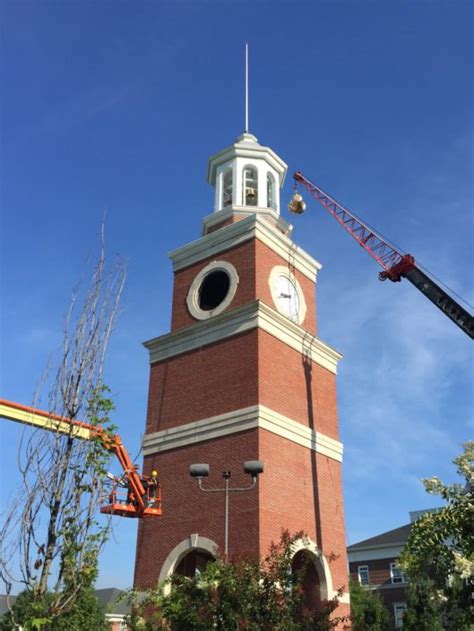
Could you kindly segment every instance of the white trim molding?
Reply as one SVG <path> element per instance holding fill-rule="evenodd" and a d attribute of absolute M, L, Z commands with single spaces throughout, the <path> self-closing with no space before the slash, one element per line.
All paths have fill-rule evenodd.
<path fill-rule="evenodd" d="M 219 548 L 215 542 L 205 537 L 200 536 L 198 533 L 194 533 L 182 541 L 169 553 L 162 566 L 158 581 L 161 582 L 171 575 L 172 575 L 180 561 L 185 555 L 194 550 L 203 550 L 216 557 Z"/>
<path fill-rule="evenodd" d="M 128 625 L 125 627 L 126 619 L 126 615 L 128 614 L 121 614 L 111 613 L 105 612 L 104 616 L 107 623 L 111 625 L 115 623 L 121 625 L 119 624 L 125 625 L 121 628 L 129 628 Z"/>
<path fill-rule="evenodd" d="M 340 353 L 261 301 L 257 300 L 230 311 L 225 312 L 213 317 L 145 342 L 144 345 L 149 351 L 151 363 L 159 362 L 178 355 L 256 328 L 260 328 L 303 355 L 315 363 L 335 374 L 337 373 L 337 363 L 343 357 Z"/>
<path fill-rule="evenodd" d="M 212 261 L 197 274 L 192 283 L 188 292 L 186 300 L 187 306 L 190 313 L 193 317 L 199 320 L 206 320 L 223 312 L 231 303 L 235 295 L 239 282 L 239 277 L 235 268 L 232 264 L 226 261 Z M 224 271 L 227 275 L 229 279 L 229 286 L 227 294 L 222 301 L 213 309 L 207 311 L 202 309 L 199 304 L 199 297 L 201 285 L 206 277 L 211 273 L 217 271 Z"/>
<path fill-rule="evenodd" d="M 171 259 L 173 263 L 173 271 L 177 271 L 194 264 L 208 257 L 217 255 L 242 243 L 255 238 L 263 243 L 304 275 L 314 282 L 316 282 L 317 271 L 321 269 L 321 264 L 299 247 L 279 229 L 257 214 L 253 213 L 251 215 L 235 223 L 227 225 L 169 253 Z"/>
<path fill-rule="evenodd" d="M 256 405 L 212 417 L 206 418 L 179 426 L 145 435 L 142 446 L 144 456 L 155 454 L 248 430 L 260 428 L 270 432 L 299 445 L 342 463 L 343 453 L 343 446 L 341 442 L 314 430 L 263 405 Z"/>
<path fill-rule="evenodd" d="M 370 561 L 380 559 L 394 559 L 398 557 L 406 543 L 407 542 L 399 542 L 401 543 L 381 544 L 382 545 L 367 546 L 362 549 L 351 551 L 353 550 L 348 549 L 347 554 L 349 562 Z"/>

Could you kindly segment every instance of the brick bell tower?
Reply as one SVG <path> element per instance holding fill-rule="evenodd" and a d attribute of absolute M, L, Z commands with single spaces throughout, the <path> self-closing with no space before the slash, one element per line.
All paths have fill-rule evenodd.
<path fill-rule="evenodd" d="M 171 332 L 146 342 L 151 364 L 146 432 L 143 443 L 145 473 L 157 468 L 163 489 L 163 517 L 140 521 L 135 570 L 135 587 L 150 587 L 174 572 L 189 573 L 224 548 L 224 494 L 202 493 L 188 474 L 190 463 L 209 463 L 211 473 L 206 486 L 222 486 L 222 471 L 231 470 L 233 486 L 248 486 L 249 480 L 241 468 L 245 460 L 261 460 L 266 468 L 252 491 L 230 495 L 229 558 L 267 552 L 272 540 L 278 541 L 283 528 L 295 533 L 302 530 L 309 536 L 295 551 L 295 564 L 302 555 L 311 555 L 307 584 L 308 603 L 331 598 L 340 587 L 344 591 L 337 614 L 348 614 L 349 604 L 341 473 L 342 445 L 339 439 L 336 396 L 336 367 L 341 355 L 317 337 L 315 286 L 320 264 L 291 240 L 292 227 L 280 217 L 280 193 L 288 166 L 269 148 L 260 145 L 254 135 L 246 132 L 230 146 L 209 159 L 208 181 L 215 189 L 214 212 L 203 219 L 202 237 L 170 253 L 174 272 Z"/>

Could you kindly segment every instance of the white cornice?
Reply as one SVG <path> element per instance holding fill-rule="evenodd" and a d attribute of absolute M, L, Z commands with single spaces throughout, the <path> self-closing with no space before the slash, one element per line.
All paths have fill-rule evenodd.
<path fill-rule="evenodd" d="M 288 237 L 277 228 L 256 214 L 252 215 L 232 224 L 223 227 L 169 253 L 172 262 L 174 271 L 190 266 L 201 260 L 218 254 L 254 238 L 258 239 L 307 277 L 315 283 L 317 272 L 321 268 L 321 264 L 299 247 Z"/>
<path fill-rule="evenodd" d="M 374 544 L 368 545 L 358 544 L 354 544 L 348 547 L 348 552 L 353 552 L 371 550 L 379 550 L 387 548 L 396 547 L 401 547 L 405 546 L 408 540 L 408 536 L 404 541 L 385 543 Z"/>
<path fill-rule="evenodd" d="M 146 435 L 143 440 L 142 447 L 145 456 L 209 440 L 252 429 L 260 428 L 342 463 L 343 447 L 342 443 L 323 434 L 314 431 L 298 422 L 278 413 L 263 405 L 256 405 L 220 415 L 200 420 L 180 426 Z"/>
<path fill-rule="evenodd" d="M 299 352 L 315 363 L 336 374 L 337 370 L 337 363 L 343 356 L 334 349 L 309 333 L 299 326 L 261 301 L 257 300 L 241 307 L 223 313 L 207 320 L 185 327 L 181 328 L 176 331 L 145 342 L 144 346 L 149 350 L 151 363 L 162 361 L 169 358 L 227 338 L 258 327 L 275 337 L 288 346 Z"/>
<path fill-rule="evenodd" d="M 205 216 L 202 221 L 202 234 L 206 235 L 212 227 L 235 216 L 246 217 L 257 214 L 266 219 L 274 222 L 274 225 L 286 236 L 291 236 L 293 225 L 285 221 L 275 210 L 267 208 L 253 207 L 251 210 L 246 206 L 231 205 L 223 209 Z"/>
<path fill-rule="evenodd" d="M 256 301 L 242 307 L 229 311 L 211 318 L 144 342 L 144 346 L 149 350 L 151 363 L 164 360 L 174 356 L 229 337 L 251 329 L 258 326 L 258 309 Z"/>
<path fill-rule="evenodd" d="M 400 554 L 406 542 L 401 543 L 393 543 L 389 545 L 372 546 L 368 546 L 364 549 L 353 550 L 347 549 L 348 562 L 362 562 L 380 559 L 390 559 L 397 558 Z"/>

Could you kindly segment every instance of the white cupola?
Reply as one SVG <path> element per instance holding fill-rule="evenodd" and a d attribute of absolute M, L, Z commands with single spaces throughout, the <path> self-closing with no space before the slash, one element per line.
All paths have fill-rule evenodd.
<path fill-rule="evenodd" d="M 277 220 L 280 212 L 280 191 L 283 186 L 287 168 L 286 164 L 272 149 L 260 145 L 256 137 L 250 133 L 246 132 L 236 139 L 235 143 L 210 158 L 208 165 L 208 181 L 215 189 L 214 213 L 233 213 L 246 215 L 256 213 L 266 215 L 272 215 Z"/>

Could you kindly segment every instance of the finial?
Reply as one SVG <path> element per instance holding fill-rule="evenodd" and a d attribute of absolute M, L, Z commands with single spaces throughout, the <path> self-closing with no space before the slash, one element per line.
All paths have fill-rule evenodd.
<path fill-rule="evenodd" d="M 248 44 L 246 41 L 245 48 L 245 126 L 244 133 L 249 133 L 248 112 Z"/>

